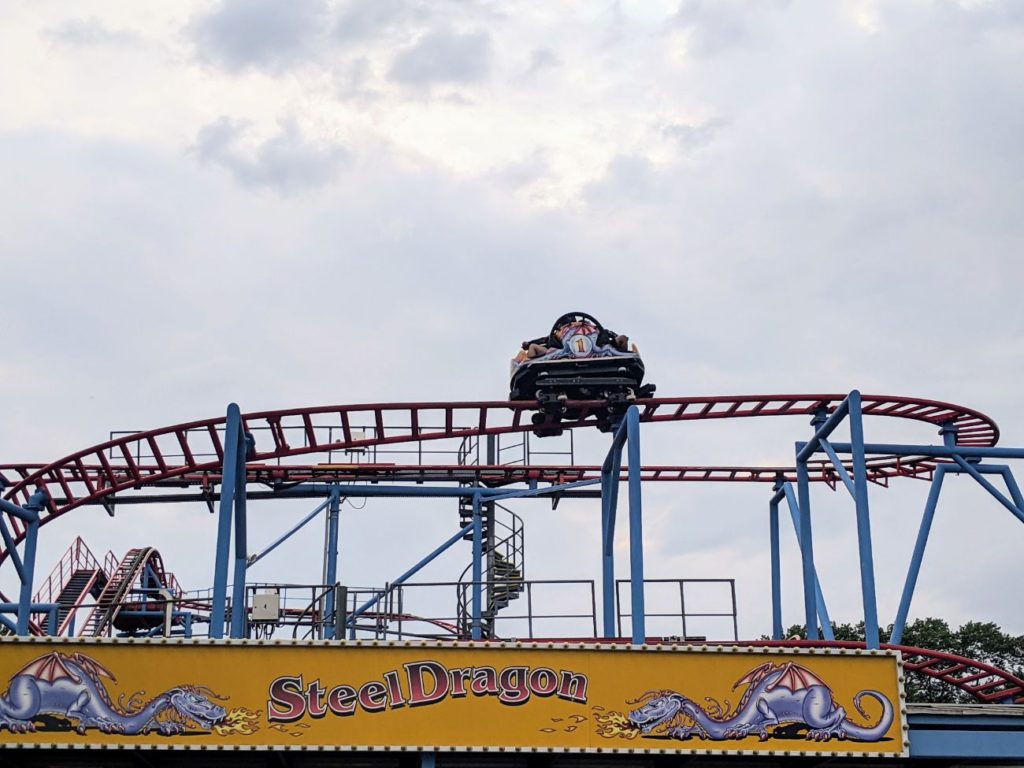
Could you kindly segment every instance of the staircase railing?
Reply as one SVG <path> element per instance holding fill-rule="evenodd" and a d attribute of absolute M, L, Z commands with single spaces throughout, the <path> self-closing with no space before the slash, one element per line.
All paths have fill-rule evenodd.
<path fill-rule="evenodd" d="M 113 570 L 107 567 L 101 567 L 98 561 L 81 537 L 77 537 L 62 556 L 33 598 L 33 602 L 40 603 L 53 603 L 55 599 L 64 589 L 76 571 L 85 570 L 101 570 L 108 575 Z"/>
<path fill-rule="evenodd" d="M 503 505 L 494 502 L 494 513 L 491 517 L 493 535 L 486 535 L 483 555 L 486 561 L 481 617 L 481 630 L 484 637 L 492 637 L 494 620 L 498 613 L 522 593 L 525 576 L 525 549 L 524 526 L 522 518 Z M 473 563 L 470 562 L 458 579 L 458 623 L 461 633 L 468 637 L 472 634 L 472 590 L 464 587 L 472 582 Z"/>

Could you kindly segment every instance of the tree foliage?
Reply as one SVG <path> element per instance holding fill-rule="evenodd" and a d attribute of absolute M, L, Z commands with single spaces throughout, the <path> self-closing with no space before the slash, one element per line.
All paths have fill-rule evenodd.
<path fill-rule="evenodd" d="M 967 622 L 954 631 L 945 620 L 930 617 L 915 620 L 906 625 L 901 644 L 953 654 L 996 667 L 1024 679 L 1024 636 L 1013 636 L 1003 632 L 994 622 Z M 920 674 L 909 674 L 905 684 L 908 702 L 971 703 L 977 700 L 953 686 Z M 865 627 L 863 621 L 856 624 L 832 622 L 835 640 L 865 641 Z M 804 625 L 794 625 L 786 630 L 786 637 L 807 638 Z M 880 629 L 881 643 L 887 643 L 892 633 L 893 625 Z"/>

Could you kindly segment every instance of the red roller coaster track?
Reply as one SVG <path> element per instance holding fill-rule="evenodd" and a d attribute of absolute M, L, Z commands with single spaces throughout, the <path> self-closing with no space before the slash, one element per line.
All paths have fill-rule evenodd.
<path fill-rule="evenodd" d="M 391 464 L 274 463 L 284 459 L 381 446 L 532 431 L 529 416 L 538 406 L 530 402 L 435 402 L 330 406 L 261 412 L 242 415 L 246 431 L 270 435 L 272 446 L 257 446 L 247 458 L 248 482 L 274 484 L 337 477 L 352 480 L 478 481 L 493 486 L 529 481 L 562 483 L 599 477 L 599 466 Z M 220 482 L 225 418 L 214 418 L 121 436 L 45 465 L 22 463 L 0 465 L 9 485 L 5 498 L 24 505 L 36 489 L 46 490 L 49 500 L 39 522 L 44 524 L 79 506 L 102 502 L 123 491 L 161 485 L 210 487 Z M 638 401 L 642 423 L 829 414 L 847 397 L 839 394 L 817 395 L 771 395 L 659 398 Z M 903 653 L 905 668 L 950 683 L 981 701 L 1024 701 L 1024 680 L 989 665 L 935 651 L 898 646 L 888 646 Z M 904 397 L 863 395 L 863 414 L 899 418 L 955 429 L 957 446 L 994 447 L 1000 435 L 994 420 L 974 410 L 949 403 Z M 643 477 L 646 481 L 765 482 L 794 478 L 793 467 L 691 466 L 644 466 Z M 935 459 L 873 456 L 868 460 L 868 479 L 884 485 L 893 477 L 929 477 L 938 463 Z M 598 402 L 571 403 L 583 413 L 579 420 L 562 425 L 570 429 L 597 426 Z M 813 480 L 835 485 L 837 477 L 829 462 L 812 463 Z M 25 526 L 18 518 L 7 516 L 17 544 L 25 537 Z M 369 434 L 357 425 L 370 425 Z M 0 563 L 9 553 L 1 549 Z"/>
<path fill-rule="evenodd" d="M 537 407 L 536 402 L 448 402 L 348 405 L 266 411 L 242 415 L 245 430 L 271 436 L 272 446 L 257 445 L 246 464 L 250 482 L 291 482 L 333 476 L 355 479 L 478 480 L 492 486 L 527 481 L 559 483 L 598 477 L 598 466 L 353 465 L 349 467 L 269 463 L 289 458 L 371 447 L 531 431 L 529 416 Z M 104 502 L 119 492 L 159 485 L 210 487 L 220 481 L 225 418 L 215 418 L 126 435 L 83 450 L 46 465 L 14 464 L 0 466 L 14 480 L 5 497 L 14 503 L 25 504 L 35 489 L 46 490 L 49 500 L 39 522 L 46 523 L 81 505 Z M 638 401 L 642 422 L 653 423 L 780 416 L 806 416 L 832 412 L 847 396 L 838 394 L 658 398 Z M 993 446 L 1000 434 L 994 420 L 974 410 L 945 402 L 893 396 L 863 395 L 863 413 L 955 427 L 958 446 Z M 793 479 L 793 467 L 764 467 L 646 466 L 643 479 L 654 481 L 772 482 L 781 477 Z M 869 480 L 883 484 L 898 476 L 930 476 L 937 462 L 931 459 L 876 456 L 869 461 Z M 579 420 L 563 424 L 567 428 L 596 427 L 598 401 L 571 404 L 583 412 Z M 813 479 L 835 485 L 837 478 L 830 463 L 822 461 L 812 464 Z M 25 537 L 25 526 L 21 520 L 7 516 L 17 543 Z M 368 433 L 356 425 L 370 425 Z M 8 555 L 3 548 L 0 563 Z"/>

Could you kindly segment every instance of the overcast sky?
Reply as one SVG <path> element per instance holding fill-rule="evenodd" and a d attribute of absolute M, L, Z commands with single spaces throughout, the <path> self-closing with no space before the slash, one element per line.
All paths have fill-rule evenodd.
<path fill-rule="evenodd" d="M 151 428 L 221 414 L 231 400 L 250 410 L 336 403 L 504 398 L 508 360 L 522 339 L 540 335 L 565 310 L 586 310 L 640 343 L 650 378 L 664 395 L 860 390 L 943 399 L 979 408 L 1001 423 L 1004 445 L 1024 445 L 1024 314 L 1020 299 L 1024 237 L 1024 3 L 977 0 L 523 2 L 454 0 L 133 2 L 7 0 L 0 4 L 0 278 L 3 282 L 0 462 L 49 461 L 106 439 L 111 430 Z M 743 635 L 770 632 L 766 487 L 685 486 L 652 489 L 647 498 L 648 574 L 653 577 L 735 577 Z M 913 614 L 996 621 L 1021 634 L 1024 526 L 967 479 L 952 480 L 937 519 Z M 39 579 L 77 534 L 99 552 L 156 543 L 188 589 L 212 583 L 213 519 L 199 506 L 80 512 L 43 529 Z M 350 584 L 382 584 L 454 531 L 455 506 L 372 501 L 343 517 L 341 578 Z M 685 425 L 648 432 L 644 461 L 685 464 L 786 462 L 808 428 L 803 418 L 766 425 Z M 595 578 L 599 568 L 596 503 L 548 506 L 523 502 L 531 578 Z M 872 493 L 881 619 L 891 621 L 928 486 L 911 479 Z M 860 612 L 852 504 L 840 494 L 815 489 L 815 540 L 832 617 L 856 621 Z M 317 582 L 319 529 L 296 538 L 252 577 Z M 253 507 L 252 546 L 268 543 L 311 505 Z M 786 620 L 802 621 L 795 547 L 787 530 Z M 868 437 L 939 441 L 932 428 L 904 429 L 868 422 Z M 424 577 L 453 580 L 469 555 L 461 550 Z M 601 438 L 580 443 L 599 457 Z M 10 593 L 9 563 L 0 578 Z"/>

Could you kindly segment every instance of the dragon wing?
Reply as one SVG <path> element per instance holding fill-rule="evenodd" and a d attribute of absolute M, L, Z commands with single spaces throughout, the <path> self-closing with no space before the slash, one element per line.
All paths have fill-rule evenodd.
<path fill-rule="evenodd" d="M 25 676 L 31 677 L 50 683 L 63 678 L 69 678 L 78 683 L 80 679 L 64 661 L 65 657 L 61 654 L 55 651 L 37 658 L 15 673 L 12 677 Z"/>
<path fill-rule="evenodd" d="M 72 660 L 95 681 L 99 682 L 100 676 L 106 677 L 116 682 L 115 676 L 108 670 L 96 661 L 90 657 L 80 653 L 75 653 Z"/>
<path fill-rule="evenodd" d="M 817 685 L 821 685 L 828 689 L 824 681 L 808 669 L 792 662 L 788 662 L 781 667 L 782 671 L 778 678 L 768 685 L 765 690 L 770 691 L 776 688 L 786 688 L 795 692 Z"/>
<path fill-rule="evenodd" d="M 764 678 L 768 674 L 779 667 L 774 662 L 767 662 L 750 671 L 743 677 L 735 682 L 731 690 L 735 690 L 742 685 L 747 685 L 754 686 Z"/>

